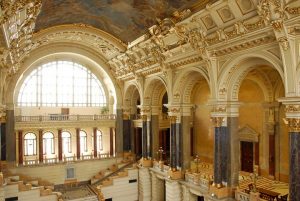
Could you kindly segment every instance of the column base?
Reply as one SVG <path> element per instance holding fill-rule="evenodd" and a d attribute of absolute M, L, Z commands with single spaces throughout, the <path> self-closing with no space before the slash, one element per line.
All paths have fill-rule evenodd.
<path fill-rule="evenodd" d="M 211 185 L 209 189 L 209 194 L 211 195 L 215 195 L 218 199 L 230 197 L 234 197 L 234 190 L 232 188 L 226 187 L 221 187 L 221 185 L 217 185 L 219 184 L 215 185 Z"/>
<path fill-rule="evenodd" d="M 259 192 L 250 192 L 250 201 L 259 201 L 260 199 L 259 194 L 260 196 Z"/>
<path fill-rule="evenodd" d="M 182 178 L 182 172 L 178 170 L 171 170 L 173 169 L 169 170 L 167 174 L 170 179 L 175 180 L 183 179 Z"/>
<path fill-rule="evenodd" d="M 142 166 L 145 167 L 152 167 L 152 160 L 146 159 L 147 158 L 142 158 L 140 161 Z"/>

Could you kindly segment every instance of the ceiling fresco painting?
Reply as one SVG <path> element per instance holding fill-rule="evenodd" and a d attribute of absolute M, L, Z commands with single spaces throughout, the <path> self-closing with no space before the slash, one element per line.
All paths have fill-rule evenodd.
<path fill-rule="evenodd" d="M 81 23 L 93 26 L 109 33 L 125 42 L 130 42 L 134 40 L 145 33 L 147 29 L 157 23 L 157 19 L 163 19 L 173 15 L 171 14 L 178 10 L 180 11 L 192 7 L 199 0 L 43 0 L 42 9 L 36 21 L 36 31 L 52 26 L 66 24 Z"/>

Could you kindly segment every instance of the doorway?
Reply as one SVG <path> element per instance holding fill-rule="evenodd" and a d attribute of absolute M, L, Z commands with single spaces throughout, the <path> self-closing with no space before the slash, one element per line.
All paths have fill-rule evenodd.
<path fill-rule="evenodd" d="M 253 149 L 253 142 L 251 142 L 241 141 L 241 170 L 247 172 L 253 173 L 254 158 Z"/>

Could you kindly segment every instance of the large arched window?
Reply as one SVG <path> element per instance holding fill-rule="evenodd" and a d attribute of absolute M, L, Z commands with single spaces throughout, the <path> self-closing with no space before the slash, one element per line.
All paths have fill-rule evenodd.
<path fill-rule="evenodd" d="M 20 89 L 18 97 L 18 106 L 50 106 L 54 107 L 67 106 L 83 106 L 87 107 L 92 106 L 106 106 L 106 97 L 101 83 L 93 73 L 85 67 L 76 63 L 68 61 L 55 61 L 53 62 L 47 63 L 40 66 L 31 72 L 25 79 Z"/>
<path fill-rule="evenodd" d="M 81 130 L 80 133 L 80 147 L 81 153 L 86 152 L 87 152 L 87 136 L 86 132 L 85 132 Z"/>
<path fill-rule="evenodd" d="M 99 152 L 103 150 L 103 145 L 102 136 L 102 132 L 98 130 L 97 131 L 97 140 L 96 138 L 97 142 L 97 151 Z"/>
<path fill-rule="evenodd" d="M 27 133 L 26 135 L 25 133 L 24 140 L 25 156 L 29 156 L 36 155 L 36 135 L 33 133 Z"/>
<path fill-rule="evenodd" d="M 46 155 L 54 154 L 54 136 L 51 132 L 47 132 L 43 134 L 43 154 Z"/>
<path fill-rule="evenodd" d="M 66 154 L 71 153 L 71 134 L 69 132 L 63 131 L 62 134 L 62 141 L 63 153 Z"/>

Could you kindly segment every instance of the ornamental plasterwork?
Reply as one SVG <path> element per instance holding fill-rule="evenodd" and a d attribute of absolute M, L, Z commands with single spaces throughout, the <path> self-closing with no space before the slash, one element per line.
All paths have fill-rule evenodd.
<path fill-rule="evenodd" d="M 10 57 L 10 61 L 5 63 L 6 69 L 7 67 L 9 73 L 16 73 L 19 68 L 21 62 L 24 57 L 29 54 L 32 49 L 32 37 L 35 26 L 35 21 L 39 13 L 41 8 L 42 2 L 41 0 L 17 0 L 13 1 L 9 0 L 2 0 L 0 3 L 1 10 L 0 21 L 0 25 L 3 26 L 6 37 Z"/>
<path fill-rule="evenodd" d="M 42 33 L 40 32 L 35 35 L 34 45 L 34 49 L 44 45 L 62 41 L 65 42 L 67 41 L 74 42 L 82 44 L 87 45 L 94 48 L 95 50 L 100 52 L 105 58 L 109 59 L 119 54 L 121 50 L 111 43 L 95 33 L 89 33 L 91 32 L 87 29 L 90 29 L 90 27 L 81 25 L 82 24 L 76 24 L 72 25 L 69 25 L 65 27 L 69 29 L 67 30 L 59 30 L 58 28 L 55 30 L 47 32 L 48 31 Z M 59 26 L 62 28 L 65 26 Z"/>
<path fill-rule="evenodd" d="M 251 6 L 242 5 L 240 1 L 234 2 L 239 4 L 240 9 L 251 12 L 255 12 L 255 14 L 251 14 L 249 18 L 242 17 L 240 20 L 234 21 L 226 27 L 216 27 L 210 30 L 203 26 L 204 24 L 202 17 L 206 15 L 200 12 L 180 22 L 176 23 L 169 19 L 163 20 L 157 25 L 149 29 L 149 34 L 144 39 L 129 47 L 127 51 L 133 52 L 136 57 L 135 67 L 137 72 L 149 71 L 143 75 L 148 75 L 159 72 L 159 68 L 162 72 L 165 66 L 171 68 L 184 66 L 182 55 L 187 54 L 186 50 L 193 53 L 189 55 L 197 55 L 201 60 L 209 58 L 209 54 L 218 57 L 267 44 L 271 44 L 277 40 L 272 30 L 279 31 L 283 30 L 283 24 L 284 20 L 289 20 L 285 17 L 287 12 L 291 12 L 291 8 L 296 11 L 294 4 L 286 7 L 281 1 L 275 0 L 261 0 L 257 6 L 257 11 L 258 15 L 256 15 L 255 6 L 251 0 Z M 132 79 L 131 71 L 120 61 L 121 55 L 109 61 L 118 79 L 127 80 Z M 284 49 L 288 49 L 289 46 L 286 40 L 280 39 L 278 42 L 282 45 Z M 182 53 L 175 55 L 174 51 L 181 49 Z M 214 5 L 209 6 L 209 10 L 215 10 Z M 227 0 L 226 3 L 220 3 L 224 8 L 228 4 Z M 271 32 L 267 37 L 264 33 L 269 31 Z M 244 37 L 249 39 L 245 42 Z M 153 43 L 156 49 L 153 49 Z M 245 14 L 250 15 L 247 11 Z"/>
<path fill-rule="evenodd" d="M 281 37 L 277 39 L 277 40 L 284 51 L 288 50 L 290 46 L 289 43 L 288 39 L 286 38 L 288 37 Z"/>
<path fill-rule="evenodd" d="M 239 129 L 238 133 L 239 137 L 240 142 L 241 141 L 256 142 L 260 141 L 259 140 L 259 133 L 258 133 L 252 128 L 248 125 L 245 126 Z"/>

